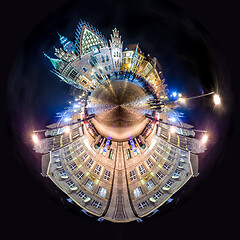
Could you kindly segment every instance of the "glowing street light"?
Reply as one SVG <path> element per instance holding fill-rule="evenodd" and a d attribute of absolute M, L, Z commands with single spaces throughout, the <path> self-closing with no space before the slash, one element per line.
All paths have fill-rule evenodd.
<path fill-rule="evenodd" d="M 169 121 L 174 122 L 176 122 L 176 118 L 175 117 L 171 117 L 170 116 Z"/>
<path fill-rule="evenodd" d="M 170 128 L 170 133 L 172 133 L 172 134 L 176 133 L 177 130 L 176 127 L 172 126 Z"/>
<path fill-rule="evenodd" d="M 66 134 L 70 133 L 70 129 L 71 130 L 69 126 L 65 126 L 67 127 L 64 127 L 64 133 L 68 133 Z"/>
<path fill-rule="evenodd" d="M 38 136 L 35 134 L 33 134 L 32 137 L 32 139 L 35 144 L 39 142 Z"/>
<path fill-rule="evenodd" d="M 218 94 L 214 94 L 213 99 L 215 105 L 219 105 L 221 102 L 220 96 Z"/>
<path fill-rule="evenodd" d="M 201 142 L 205 144 L 206 143 L 208 139 L 208 135 L 206 134 L 204 134 L 201 140 Z"/>
<path fill-rule="evenodd" d="M 179 98 L 178 100 L 179 102 L 184 104 L 186 101 L 186 99 L 184 98 Z"/>
<path fill-rule="evenodd" d="M 74 103 L 73 108 L 79 108 L 81 106 L 79 104 L 75 104 Z"/>
<path fill-rule="evenodd" d="M 72 120 L 73 119 L 69 117 L 65 117 L 64 120 L 64 122 L 68 122 Z"/>

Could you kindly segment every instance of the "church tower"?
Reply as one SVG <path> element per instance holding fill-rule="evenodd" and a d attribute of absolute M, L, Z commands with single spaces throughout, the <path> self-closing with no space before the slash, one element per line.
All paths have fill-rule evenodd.
<path fill-rule="evenodd" d="M 60 40 L 61 43 L 63 47 L 64 51 L 66 51 L 72 54 L 74 54 L 74 48 L 75 50 L 74 46 L 74 43 L 70 41 L 69 41 L 67 37 L 63 36 L 58 33 Z"/>
<path fill-rule="evenodd" d="M 109 41 L 111 52 L 112 57 L 113 61 L 114 70 L 116 71 L 120 71 L 122 63 L 122 54 L 123 42 L 121 40 L 121 36 L 119 36 L 119 29 L 118 31 L 115 27 L 112 31 L 113 33 L 109 36 L 111 36 L 111 40 L 109 40 Z"/>

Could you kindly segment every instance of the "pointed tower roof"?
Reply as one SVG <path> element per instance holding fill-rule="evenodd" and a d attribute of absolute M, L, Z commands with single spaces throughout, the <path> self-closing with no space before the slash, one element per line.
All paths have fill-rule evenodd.
<path fill-rule="evenodd" d="M 64 45 L 67 41 L 68 43 L 68 38 L 64 36 L 62 36 L 62 35 L 58 33 L 58 35 L 60 39 L 61 44 Z"/>
<path fill-rule="evenodd" d="M 49 57 L 45 52 L 44 55 L 44 56 L 48 58 L 51 62 L 53 66 L 56 70 L 59 70 L 60 67 L 63 63 L 63 61 L 59 59 Z"/>
<path fill-rule="evenodd" d="M 69 41 L 67 37 L 63 36 L 57 32 L 59 36 L 61 44 L 62 44 L 64 50 L 70 52 L 70 53 L 74 53 L 74 46 L 73 42 Z"/>

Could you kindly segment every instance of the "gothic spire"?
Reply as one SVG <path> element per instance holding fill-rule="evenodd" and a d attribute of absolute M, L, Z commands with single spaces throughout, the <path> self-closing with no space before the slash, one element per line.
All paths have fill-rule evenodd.
<path fill-rule="evenodd" d="M 45 57 L 47 57 L 51 62 L 53 66 L 57 71 L 62 63 L 62 60 L 49 57 L 46 53 L 43 53 Z"/>

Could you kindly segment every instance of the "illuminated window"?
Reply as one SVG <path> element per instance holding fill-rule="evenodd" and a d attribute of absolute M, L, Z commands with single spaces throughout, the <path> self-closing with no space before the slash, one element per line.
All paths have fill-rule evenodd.
<path fill-rule="evenodd" d="M 188 155 L 188 153 L 184 151 L 181 151 L 181 156 L 183 156 L 187 157 Z"/>
<path fill-rule="evenodd" d="M 154 152 L 152 155 L 152 157 L 157 161 L 161 160 L 160 159 L 159 155 L 158 157 Z"/>
<path fill-rule="evenodd" d="M 167 163 L 165 162 L 163 166 L 164 169 L 169 170 L 171 166 Z"/>
<path fill-rule="evenodd" d="M 67 150 L 70 148 L 65 148 L 64 151 L 65 156 L 70 154 L 70 150 Z"/>
<path fill-rule="evenodd" d="M 138 204 L 138 209 L 142 209 L 148 206 L 148 204 L 145 200 L 144 202 Z"/>
<path fill-rule="evenodd" d="M 149 167 L 149 168 L 153 167 L 153 165 L 151 161 L 149 160 L 151 159 L 147 159 L 146 161 Z"/>
<path fill-rule="evenodd" d="M 157 192 L 153 195 L 153 197 L 155 200 L 159 199 L 162 195 L 163 194 L 159 191 Z"/>
<path fill-rule="evenodd" d="M 82 179 L 84 175 L 82 171 L 79 171 L 76 175 L 76 176 L 80 181 Z"/>
<path fill-rule="evenodd" d="M 80 190 L 78 194 L 79 195 L 81 199 L 85 200 L 87 197 L 87 195 L 83 192 Z"/>
<path fill-rule="evenodd" d="M 107 192 L 107 190 L 105 188 L 101 187 L 99 187 L 98 191 L 98 195 L 99 195 L 103 197 L 105 197 Z"/>
<path fill-rule="evenodd" d="M 70 155 L 65 158 L 67 162 L 72 160 L 72 156 Z"/>
<path fill-rule="evenodd" d="M 94 171 L 94 174 L 95 172 L 98 176 L 101 170 L 101 166 L 99 165 L 97 165 Z"/>
<path fill-rule="evenodd" d="M 159 144 L 160 147 L 164 149 L 165 149 L 165 148 L 167 144 L 167 143 L 161 140 Z M 161 129 L 164 130 L 166 131 L 166 129 Z"/>
<path fill-rule="evenodd" d="M 176 170 L 173 175 L 173 177 L 176 177 L 174 178 L 178 177 L 179 177 L 179 176 L 181 172 L 182 171 Z"/>
<path fill-rule="evenodd" d="M 184 164 L 184 162 L 179 162 L 178 166 L 179 168 L 183 168 Z"/>
<path fill-rule="evenodd" d="M 143 165 L 141 164 L 139 167 L 140 174 L 143 175 L 145 172 L 146 174 L 146 171 Z"/>
<path fill-rule="evenodd" d="M 149 190 L 154 187 L 154 182 L 153 184 L 152 180 L 150 180 L 146 182 L 146 185 L 148 189 Z"/>
<path fill-rule="evenodd" d="M 102 205 L 101 203 L 95 200 L 94 199 L 91 205 L 96 208 L 101 209 Z"/>
<path fill-rule="evenodd" d="M 130 159 L 131 158 L 131 154 L 129 149 L 126 149 L 127 159 Z"/>
<path fill-rule="evenodd" d="M 72 70 L 69 75 L 70 78 L 73 79 L 75 78 L 78 73 L 77 71 L 73 70 Z"/>
<path fill-rule="evenodd" d="M 173 183 L 173 181 L 169 180 L 164 186 L 164 187 L 169 188 L 170 188 Z"/>
<path fill-rule="evenodd" d="M 74 162 L 70 164 L 69 167 L 72 171 L 73 170 L 77 168 L 77 166 L 75 162 Z"/>
<path fill-rule="evenodd" d="M 170 154 L 168 157 L 168 160 L 173 162 L 174 160 L 174 156 L 173 158 Z"/>
<path fill-rule="evenodd" d="M 176 154 L 177 153 L 171 150 L 170 153 L 171 155 L 175 156 Z M 172 147 L 171 146 L 171 148 L 172 148 Z"/>
<path fill-rule="evenodd" d="M 130 174 L 130 180 L 132 181 L 136 179 L 137 177 L 136 178 L 136 173 L 134 169 L 129 172 Z"/>
<path fill-rule="evenodd" d="M 88 60 L 89 63 L 91 67 L 94 67 L 96 65 L 90 60 Z"/>
<path fill-rule="evenodd" d="M 142 195 L 142 191 L 141 187 L 139 187 L 135 189 L 134 188 L 133 193 L 135 197 L 136 198 Z"/>
<path fill-rule="evenodd" d="M 52 152 L 52 157 L 55 158 L 53 157 L 58 157 L 59 155 L 59 151 L 54 151 L 56 152 Z"/>
<path fill-rule="evenodd" d="M 159 170 L 156 174 L 157 177 L 160 181 L 164 176 L 164 174 L 160 171 Z"/>
<path fill-rule="evenodd" d="M 83 79 L 82 82 L 82 83 L 87 84 L 87 81 Z"/>
<path fill-rule="evenodd" d="M 79 146 L 79 149 L 75 150 L 75 152 L 78 156 L 79 155 L 85 150 L 83 148 Z"/>
<path fill-rule="evenodd" d="M 89 179 L 86 184 L 85 186 L 89 189 L 91 190 L 93 188 L 94 184 L 94 182 Z"/>
<path fill-rule="evenodd" d="M 113 159 L 114 149 L 110 149 L 109 156 L 110 159 Z"/>
<path fill-rule="evenodd" d="M 62 167 L 60 162 L 57 162 L 56 164 L 57 168 L 62 168 Z"/>
<path fill-rule="evenodd" d="M 82 68 L 82 69 L 85 73 L 87 70 L 87 68 L 83 67 Z"/>
<path fill-rule="evenodd" d="M 160 154 L 164 154 L 164 151 L 161 149 L 157 147 L 156 152 L 158 152 Z"/>
<path fill-rule="evenodd" d="M 75 186 L 74 182 L 71 180 L 66 183 L 69 185 L 70 189 L 71 188 Z"/>
<path fill-rule="evenodd" d="M 80 159 L 83 161 L 88 157 L 88 154 L 86 152 Z"/>
<path fill-rule="evenodd" d="M 64 176 L 62 177 L 67 176 L 66 172 L 62 170 L 63 171 L 60 171 L 61 176 Z"/>
<path fill-rule="evenodd" d="M 108 181 L 109 181 L 110 177 L 110 171 L 106 169 L 104 175 L 104 177 L 103 178 Z"/>
<path fill-rule="evenodd" d="M 87 162 L 87 166 L 89 169 L 92 165 L 94 161 L 95 160 L 90 159 L 88 163 Z"/>
<path fill-rule="evenodd" d="M 90 57 L 92 62 L 93 62 L 93 63 L 95 66 L 98 62 L 97 58 L 95 56 L 91 55 Z"/>

